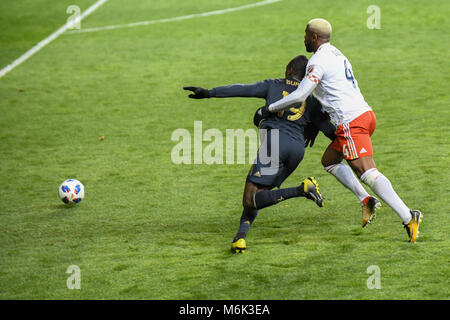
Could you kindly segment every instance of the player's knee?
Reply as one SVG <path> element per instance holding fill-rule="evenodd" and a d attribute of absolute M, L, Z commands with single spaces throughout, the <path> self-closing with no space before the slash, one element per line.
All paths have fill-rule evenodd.
<path fill-rule="evenodd" d="M 361 181 L 370 187 L 372 187 L 376 180 L 376 179 L 382 175 L 376 168 L 372 168 L 370 169 L 369 169 L 359 175 L 358 175 Z"/>
<path fill-rule="evenodd" d="M 322 157 L 321 162 L 324 169 L 328 171 L 327 168 L 333 167 L 338 165 L 342 162 L 342 158 L 332 158 L 332 159 L 328 157 L 328 156 L 324 154 Z"/>
<path fill-rule="evenodd" d="M 338 164 L 343 161 L 341 160 L 343 159 L 341 154 L 329 146 L 322 155 L 321 162 L 324 167 L 327 167 L 333 165 Z"/>
<path fill-rule="evenodd" d="M 335 175 L 335 171 L 338 170 L 339 166 L 343 163 L 340 162 L 339 163 L 328 165 L 323 164 L 324 168 L 324 170 L 331 174 Z"/>
<path fill-rule="evenodd" d="M 365 173 L 367 178 L 368 176 L 369 178 L 369 173 L 377 169 L 374 161 L 372 157 L 370 156 L 366 156 L 368 157 L 363 157 L 352 160 L 348 160 L 348 163 L 357 176 L 363 182 L 362 177 Z M 371 182 L 370 178 L 368 181 Z"/>
<path fill-rule="evenodd" d="M 254 209 L 254 203 L 253 199 L 256 192 L 256 190 L 251 190 L 253 191 L 247 192 L 245 193 L 243 197 L 243 201 L 242 203 L 244 208 L 249 209 Z"/>
<path fill-rule="evenodd" d="M 325 168 L 329 166 L 330 165 L 328 160 L 325 156 L 325 154 L 324 154 L 321 159 L 322 166 Z"/>

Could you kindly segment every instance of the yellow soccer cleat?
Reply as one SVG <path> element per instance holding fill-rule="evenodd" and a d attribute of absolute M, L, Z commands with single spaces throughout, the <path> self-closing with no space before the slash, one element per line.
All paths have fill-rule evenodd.
<path fill-rule="evenodd" d="M 232 243 L 231 250 L 234 253 L 245 253 L 246 249 L 246 242 L 244 238 L 241 238 Z"/>
<path fill-rule="evenodd" d="M 409 238 L 409 242 L 410 242 L 414 243 L 418 237 L 419 233 L 419 225 L 422 220 L 423 216 L 421 212 L 418 210 L 412 210 L 410 211 L 411 215 L 411 219 L 409 223 L 408 224 L 404 224 L 404 226 L 407 232 Z"/>
<path fill-rule="evenodd" d="M 363 228 L 370 224 L 373 219 L 375 219 L 376 215 L 376 210 L 378 210 L 381 206 L 381 204 L 379 200 L 374 197 L 370 196 L 366 203 L 362 205 L 362 226 Z"/>
<path fill-rule="evenodd" d="M 304 193 L 306 198 L 307 198 L 314 201 L 319 207 L 323 207 L 324 202 L 319 190 L 319 186 L 317 180 L 313 177 L 309 177 L 305 179 L 301 183 L 300 187 Z"/>

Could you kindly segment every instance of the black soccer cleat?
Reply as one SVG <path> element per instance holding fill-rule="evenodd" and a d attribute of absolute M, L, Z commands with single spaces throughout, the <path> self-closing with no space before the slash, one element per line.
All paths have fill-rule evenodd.
<path fill-rule="evenodd" d="M 304 179 L 299 187 L 303 192 L 306 198 L 307 198 L 314 201 L 319 207 L 323 207 L 324 203 L 323 198 L 319 190 L 319 186 L 317 180 L 313 177 L 309 177 L 305 179 Z"/>

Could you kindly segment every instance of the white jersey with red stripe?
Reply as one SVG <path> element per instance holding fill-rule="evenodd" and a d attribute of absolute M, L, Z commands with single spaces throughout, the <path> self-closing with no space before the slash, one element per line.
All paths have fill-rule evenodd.
<path fill-rule="evenodd" d="M 332 121 L 337 125 L 341 125 L 349 122 L 366 112 L 372 110 L 363 97 L 358 86 L 358 83 L 353 74 L 352 67 L 348 59 L 335 47 L 329 43 L 326 43 L 321 45 L 315 53 L 310 59 L 307 66 L 306 78 L 316 83 L 315 94 L 317 98 L 321 103 L 325 111 L 329 114 Z"/>

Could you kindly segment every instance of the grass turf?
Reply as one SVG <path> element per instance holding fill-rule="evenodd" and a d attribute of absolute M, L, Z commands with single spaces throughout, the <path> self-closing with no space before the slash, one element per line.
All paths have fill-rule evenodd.
<path fill-rule="evenodd" d="M 355 3 L 328 1 L 313 2 L 286 0 L 270 5 L 226 14 L 134 28 L 62 36 L 0 80 L 0 278 L 2 299 L 449 299 L 449 191 L 448 156 L 449 148 L 448 73 L 445 69 L 448 48 L 439 31 L 448 28 L 448 5 L 438 1 L 378 1 L 381 12 L 381 30 L 369 30 L 366 26 L 368 0 Z M 354 196 L 321 168 L 320 157 L 328 142 L 320 136 L 301 164 L 283 186 L 297 185 L 304 176 L 316 175 L 327 203 L 322 210 L 306 199 L 294 199 L 261 211 L 248 236 L 249 251 L 243 255 L 233 255 L 228 250 L 240 219 L 242 190 L 249 165 L 174 165 L 170 156 L 175 143 L 169 139 L 176 128 L 186 128 L 193 134 L 193 122 L 201 119 L 204 129 L 252 128 L 252 114 L 263 101 L 254 99 L 188 100 L 182 85 L 214 86 L 237 82 L 246 83 L 283 76 L 286 63 L 297 54 L 305 54 L 302 37 L 305 23 L 318 15 L 331 21 L 334 29 L 332 42 L 349 57 L 363 94 L 377 115 L 378 127 L 373 137 L 376 163 L 408 205 L 423 211 L 425 217 L 417 244 L 409 244 L 398 216 L 384 204 L 375 223 L 363 231 L 360 227 L 360 207 Z M 66 7 L 76 3 L 84 10 L 95 1 L 67 1 L 29 0 L 18 2 L 10 0 L 0 3 L 0 69 L 66 22 Z M 110 1 L 80 24 L 85 28 L 180 16 L 248 4 L 253 1 L 129 1 L 117 0 Z M 86 187 L 86 199 L 78 205 L 69 208 L 57 199 L 57 187 L 66 178 L 78 178 Z M 66 269 L 72 264 L 81 267 L 81 290 L 68 290 Z M 368 290 L 366 269 L 373 264 L 381 268 L 381 290 Z"/>

